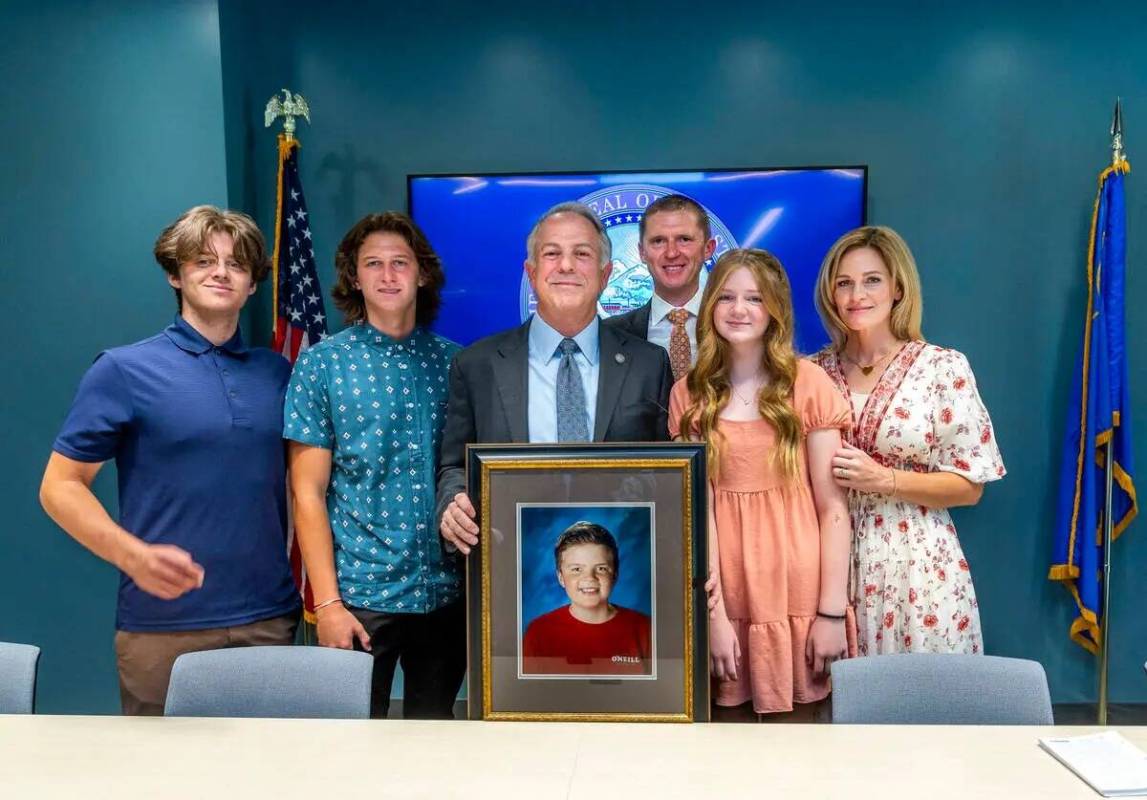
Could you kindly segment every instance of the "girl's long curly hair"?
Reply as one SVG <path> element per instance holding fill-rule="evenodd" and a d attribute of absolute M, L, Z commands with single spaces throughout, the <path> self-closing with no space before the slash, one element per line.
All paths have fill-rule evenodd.
<path fill-rule="evenodd" d="M 690 401 L 680 420 L 682 436 L 702 440 L 708 444 L 707 465 L 709 476 L 717 478 L 723 436 L 718 429 L 718 416 L 730 399 L 731 347 L 715 329 L 714 314 L 719 297 L 730 275 L 740 268 L 748 269 L 756 282 L 769 317 L 764 335 L 761 367 L 767 381 L 757 395 L 758 412 L 776 429 L 777 447 L 769 455 L 785 478 L 795 478 L 799 469 L 799 450 L 802 434 L 800 420 L 791 403 L 797 374 L 798 358 L 793 346 L 794 320 L 789 280 L 779 260 L 769 252 L 759 249 L 732 249 L 721 255 L 710 274 L 702 298 L 697 324 L 698 358 L 685 379 Z"/>

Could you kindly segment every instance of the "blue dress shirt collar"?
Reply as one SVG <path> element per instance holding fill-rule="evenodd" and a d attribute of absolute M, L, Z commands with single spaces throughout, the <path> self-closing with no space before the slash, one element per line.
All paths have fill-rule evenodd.
<path fill-rule="evenodd" d="M 557 355 L 558 347 L 565 337 L 553 328 L 538 314 L 534 314 L 531 318 L 528 337 L 529 345 L 529 357 L 546 364 Z M 599 358 L 599 336 L 600 320 L 596 315 L 590 323 L 577 334 L 572 337 L 591 366 L 597 366 Z"/>

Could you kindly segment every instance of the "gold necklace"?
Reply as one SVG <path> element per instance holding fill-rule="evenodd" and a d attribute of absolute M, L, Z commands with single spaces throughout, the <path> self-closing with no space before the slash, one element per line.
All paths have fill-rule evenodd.
<path fill-rule="evenodd" d="M 864 365 L 849 356 L 842 350 L 841 355 L 844 360 L 858 368 L 864 376 L 869 376 L 875 368 L 892 356 L 900 351 L 902 345 L 886 353 L 870 364 Z"/>
<path fill-rule="evenodd" d="M 746 406 L 751 405 L 751 400 L 745 398 L 739 393 L 734 385 L 730 381 L 730 388 L 733 393 L 742 404 Z M 750 396 L 754 398 L 756 394 L 760 389 L 760 384 L 758 384 L 755 392 Z"/>

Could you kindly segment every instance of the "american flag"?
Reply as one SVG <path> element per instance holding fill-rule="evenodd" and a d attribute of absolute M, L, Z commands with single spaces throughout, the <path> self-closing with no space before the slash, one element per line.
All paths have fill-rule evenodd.
<path fill-rule="evenodd" d="M 275 303 L 274 349 L 294 364 L 300 352 L 327 335 L 325 307 L 317 274 L 308 214 L 298 170 L 298 141 L 280 134 L 276 233 L 273 259 Z M 302 596 L 308 621 L 314 622 L 314 599 L 294 532 L 293 523 L 288 519 L 288 545 L 291 568 Z"/>
<path fill-rule="evenodd" d="M 276 298 L 274 349 L 294 363 L 300 351 L 327 335 L 325 307 L 317 275 L 308 212 L 298 172 L 298 140 L 286 140 L 280 134 L 279 196 L 274 259 Z"/>

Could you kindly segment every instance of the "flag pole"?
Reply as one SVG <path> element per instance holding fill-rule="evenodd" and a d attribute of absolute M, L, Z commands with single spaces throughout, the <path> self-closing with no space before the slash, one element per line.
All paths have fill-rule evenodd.
<path fill-rule="evenodd" d="M 296 117 L 300 116 L 310 124 L 309 107 L 303 96 L 283 88 L 281 100 L 278 95 L 271 97 L 264 109 L 265 127 L 269 127 L 279 118 L 283 118 L 283 130 L 278 136 L 278 160 L 274 246 L 272 259 L 273 271 L 272 275 L 273 297 L 272 316 L 275 321 L 273 328 L 273 348 L 280 353 L 290 336 L 289 325 L 279 325 L 279 299 L 280 263 L 283 227 L 284 183 L 284 169 L 293 149 L 300 145 L 295 137 Z M 311 616 L 312 612 L 307 609 L 308 593 L 304 567 L 299 567 L 300 588 L 304 607 L 300 627 L 301 637 L 304 645 L 317 644 L 317 637 Z M 293 500 L 288 479 L 287 492 L 287 503 L 288 531 L 293 524 Z M 302 563 L 297 541 L 292 537 L 290 542 L 292 569 L 296 558 Z M 293 350 L 289 357 L 293 363 L 294 357 Z"/>
<path fill-rule="evenodd" d="M 1105 445 L 1105 491 L 1103 525 L 1103 596 L 1101 632 L 1099 646 L 1099 689 L 1097 723 L 1104 726 L 1108 724 L 1108 682 L 1111 579 L 1111 550 L 1113 534 L 1114 437 Z M 1122 124 L 1121 101 L 1117 97 L 1111 128 L 1113 165 L 1118 168 L 1124 160 L 1122 137 Z"/>
<path fill-rule="evenodd" d="M 1105 496 L 1103 530 L 1104 555 L 1103 560 L 1103 609 L 1100 642 L 1098 725 L 1108 725 L 1108 681 L 1111 563 L 1113 496 L 1113 456 L 1114 442 L 1109 440 L 1105 449 Z"/>
<path fill-rule="evenodd" d="M 298 146 L 298 142 L 294 135 L 296 128 L 296 117 L 301 116 L 310 124 L 309 107 L 304 97 L 285 88 L 281 100 L 278 95 L 271 96 L 264 109 L 265 127 L 269 127 L 279 118 L 283 118 L 283 129 L 278 138 L 278 159 L 275 228 L 274 246 L 272 257 L 272 316 L 276 321 L 272 330 L 273 346 L 277 352 L 282 346 L 277 321 L 279 282 L 279 259 L 280 255 L 283 191 L 283 173 L 285 162 L 291 153 L 291 149 Z"/>

